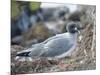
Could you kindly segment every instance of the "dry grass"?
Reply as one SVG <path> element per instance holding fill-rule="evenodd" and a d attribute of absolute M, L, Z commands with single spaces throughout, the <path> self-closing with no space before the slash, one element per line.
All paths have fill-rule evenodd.
<path fill-rule="evenodd" d="M 83 37 L 79 40 L 79 37 L 78 40 L 78 45 L 76 49 L 72 54 L 71 58 L 64 58 L 63 60 L 65 65 L 68 65 L 63 67 L 66 67 L 63 69 L 59 68 L 59 64 L 58 66 L 57 63 L 54 61 L 49 61 L 45 60 L 45 61 L 38 60 L 33 62 L 31 61 L 21 61 L 15 60 L 16 55 L 16 51 L 17 52 L 24 49 L 23 47 L 17 46 L 16 45 L 12 46 L 11 47 L 11 67 L 12 75 L 17 74 L 33 73 L 38 73 L 49 72 L 53 72 L 68 71 L 83 70 L 94 70 L 96 67 L 96 48 L 93 48 L 93 50 L 91 50 L 92 46 L 93 34 L 92 28 L 93 30 L 93 28 L 91 24 L 86 25 L 86 27 L 83 31 L 82 30 L 80 35 Z"/>

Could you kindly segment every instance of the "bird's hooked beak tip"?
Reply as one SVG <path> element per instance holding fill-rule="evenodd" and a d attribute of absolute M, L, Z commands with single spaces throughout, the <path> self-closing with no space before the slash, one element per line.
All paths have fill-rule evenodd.
<path fill-rule="evenodd" d="M 79 35 L 80 33 L 80 31 L 78 30 Z"/>
<path fill-rule="evenodd" d="M 83 29 L 84 30 L 85 27 L 78 27 L 77 30 L 80 35 L 80 33 Z"/>

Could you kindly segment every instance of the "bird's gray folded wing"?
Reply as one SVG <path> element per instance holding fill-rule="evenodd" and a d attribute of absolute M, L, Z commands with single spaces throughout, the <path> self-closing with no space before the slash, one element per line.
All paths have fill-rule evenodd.
<path fill-rule="evenodd" d="M 44 46 L 44 50 L 42 52 L 40 56 L 45 57 L 54 57 L 62 54 L 68 51 L 69 49 L 70 51 L 70 49 L 73 45 L 72 41 L 67 39 L 65 38 L 67 37 L 61 38 L 62 37 L 54 39 L 48 41 Z"/>
<path fill-rule="evenodd" d="M 49 38 L 42 43 L 46 43 L 50 41 L 51 40 L 59 38 L 63 36 L 64 36 L 65 32 L 64 34 L 58 34 L 55 36 Z"/>
<path fill-rule="evenodd" d="M 41 57 L 41 54 L 44 54 L 47 50 L 46 48 L 45 50 L 46 46 L 45 45 L 52 40 L 59 38 L 62 38 L 58 36 L 62 36 L 62 34 L 59 34 L 53 37 L 49 38 L 43 42 L 33 45 L 32 44 L 32 48 L 30 48 L 31 50 L 30 56 L 33 57 Z"/>
<path fill-rule="evenodd" d="M 40 43 L 33 45 L 31 49 L 30 47 L 31 50 L 30 55 L 30 57 L 34 58 L 35 57 L 39 57 L 43 49 L 43 45 L 45 45 L 43 43 Z"/>

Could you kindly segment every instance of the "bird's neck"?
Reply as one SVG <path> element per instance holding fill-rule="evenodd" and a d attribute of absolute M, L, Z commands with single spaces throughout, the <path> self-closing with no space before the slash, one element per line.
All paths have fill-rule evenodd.
<path fill-rule="evenodd" d="M 73 39 L 73 41 L 77 39 L 78 33 L 66 33 L 67 36 L 71 39 Z"/>
<path fill-rule="evenodd" d="M 78 33 L 69 33 L 72 37 L 76 37 L 77 38 Z"/>

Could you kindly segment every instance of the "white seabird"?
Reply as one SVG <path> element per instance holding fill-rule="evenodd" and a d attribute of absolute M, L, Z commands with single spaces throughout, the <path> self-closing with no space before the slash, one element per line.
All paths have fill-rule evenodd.
<path fill-rule="evenodd" d="M 77 43 L 77 37 L 79 29 L 78 25 L 76 24 L 78 23 L 72 22 L 71 22 L 67 24 L 66 27 L 66 28 L 68 32 L 60 34 L 58 34 L 55 36 L 51 37 L 44 41 L 40 43 L 36 44 L 35 44 L 30 48 L 29 48 L 26 50 L 24 50 L 20 52 L 18 52 L 16 56 L 26 57 L 37 58 L 45 57 L 48 58 L 54 58 L 58 59 L 63 58 L 70 55 L 70 53 L 74 50 L 75 50 Z"/>

